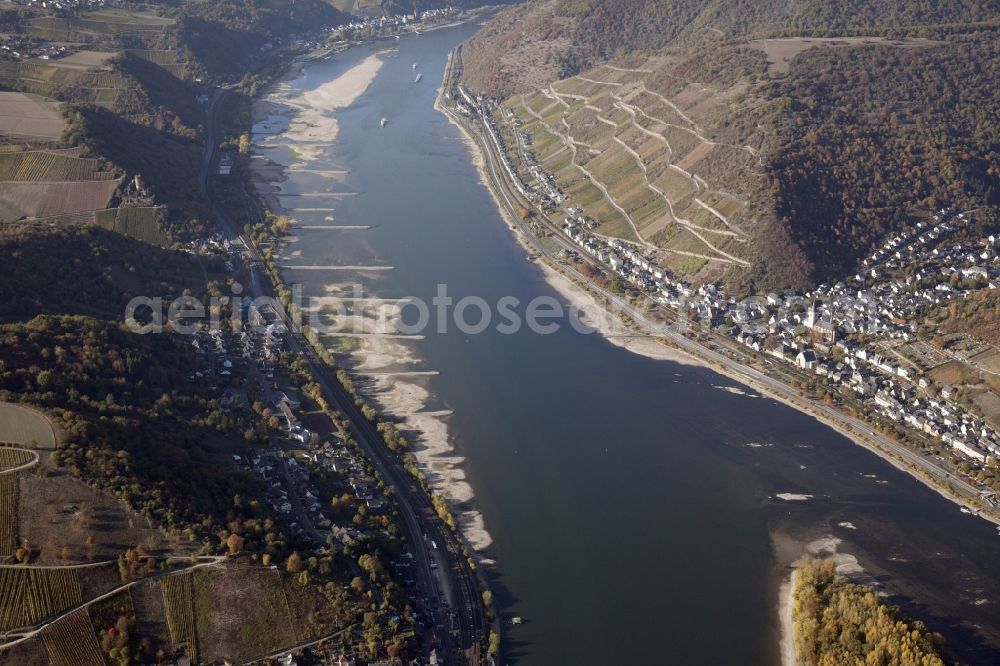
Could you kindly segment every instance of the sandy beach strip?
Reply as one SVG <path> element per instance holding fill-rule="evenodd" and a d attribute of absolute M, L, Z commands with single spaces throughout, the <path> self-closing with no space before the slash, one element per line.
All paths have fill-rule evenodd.
<path fill-rule="evenodd" d="M 407 341 L 421 336 L 392 335 L 367 329 L 371 323 L 365 316 L 360 330 L 323 335 L 324 340 L 353 377 L 360 391 L 384 414 L 396 419 L 413 444 L 413 451 L 434 490 L 444 498 L 457 523 L 460 538 L 483 565 L 493 562 L 481 553 L 493 543 L 482 516 L 473 505 L 474 492 L 466 477 L 463 457 L 457 454 L 446 423 L 452 410 L 428 407 L 437 400 L 425 382 L 435 371 L 418 367 L 422 364 Z M 339 168 L 314 168 L 313 163 L 327 155 L 338 133 L 336 112 L 353 104 L 373 82 L 392 49 L 374 53 L 336 78 L 298 95 L 291 84 L 304 73 L 305 62 L 287 71 L 253 106 L 253 124 L 267 124 L 253 142 L 252 184 L 273 214 L 326 213 L 325 222 L 334 222 L 335 208 L 281 205 L 295 200 L 276 186 L 298 172 L 341 182 L 349 171 Z M 299 266 L 286 267 L 295 270 L 338 270 L 353 269 L 363 273 L 391 269 L 383 266 Z M 295 224 L 296 229 L 348 231 L 365 231 L 370 225 Z M 263 156 L 261 152 L 285 146 L 293 158 L 291 164 L 280 164 Z M 346 289 L 345 283 L 336 282 L 323 285 L 327 297 L 335 297 Z M 293 237 L 284 249 L 287 259 L 302 259 L 302 251 L 287 247 L 298 239 Z M 277 118 L 287 119 L 287 130 L 272 131 Z M 347 338 L 357 342 L 343 344 Z"/>
<path fill-rule="evenodd" d="M 780 647 L 780 657 L 782 666 L 797 666 L 793 617 L 794 605 L 794 593 L 797 582 L 797 568 L 793 568 L 788 578 L 782 582 L 779 591 L 779 607 Z"/>

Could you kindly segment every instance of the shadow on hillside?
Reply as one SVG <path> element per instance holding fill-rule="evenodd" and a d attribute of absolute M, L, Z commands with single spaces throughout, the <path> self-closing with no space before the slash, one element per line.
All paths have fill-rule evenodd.
<path fill-rule="evenodd" d="M 75 109 L 78 114 L 78 127 L 71 128 L 70 133 L 79 132 L 78 139 L 83 142 L 89 151 L 103 156 L 127 172 L 129 176 L 140 175 L 147 186 L 151 188 L 158 202 L 191 214 L 205 213 L 207 206 L 199 181 L 202 159 L 202 148 L 196 141 L 176 136 L 168 132 L 132 122 L 107 109 L 91 106 L 83 106 Z"/>
<path fill-rule="evenodd" d="M 204 109 L 198 101 L 194 90 L 190 84 L 177 78 L 165 69 L 153 63 L 133 55 L 126 54 L 121 58 L 120 65 L 121 71 L 137 80 L 142 86 L 154 106 L 166 109 L 173 113 L 189 128 L 197 128 L 204 123 Z"/>

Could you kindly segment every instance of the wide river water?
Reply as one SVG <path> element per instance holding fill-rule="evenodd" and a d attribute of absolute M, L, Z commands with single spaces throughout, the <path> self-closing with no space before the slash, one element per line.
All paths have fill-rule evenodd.
<path fill-rule="evenodd" d="M 839 538 L 838 552 L 851 554 L 908 608 L 946 636 L 967 662 L 1000 664 L 1000 538 L 994 525 L 960 512 L 957 506 L 816 421 L 772 400 L 743 393 L 732 381 L 699 367 L 648 359 L 565 326 L 553 334 L 465 334 L 452 327 L 419 340 L 394 342 L 413 356 L 389 368 L 437 374 L 406 377 L 403 394 L 419 396 L 422 409 L 444 424 L 432 436 L 446 439 L 476 495 L 472 501 L 493 541 L 484 554 L 496 562 L 489 572 L 503 617 L 523 616 L 524 624 L 505 629 L 505 663 L 527 665 L 686 664 L 778 664 L 778 589 L 786 561 L 802 543 L 827 536 Z M 311 266 L 378 264 L 394 270 L 361 274 L 340 270 L 288 270 L 286 281 L 303 283 L 305 294 L 321 295 L 348 281 L 360 281 L 369 296 L 430 298 L 440 283 L 456 298 L 475 294 L 492 303 L 507 295 L 525 302 L 541 294 L 559 298 L 513 236 L 479 178 L 461 134 L 433 105 L 448 53 L 477 28 L 465 25 L 353 49 L 324 62 L 311 64 L 276 92 L 276 102 L 315 90 L 379 52 L 383 63 L 371 84 L 351 105 L 336 112 L 339 133 L 330 145 L 304 150 L 279 133 L 289 120 L 277 112 L 257 126 L 258 153 L 293 169 L 282 184 L 283 200 L 296 221 L 295 237 L 285 250 L 285 263 Z M 810 501 L 788 502 L 774 498 L 779 492 L 813 495 Z M 367 225 L 368 229 L 334 230 L 314 227 Z M 352 192 L 353 196 L 323 197 L 326 192 Z M 424 80 L 415 84 L 415 61 Z"/>

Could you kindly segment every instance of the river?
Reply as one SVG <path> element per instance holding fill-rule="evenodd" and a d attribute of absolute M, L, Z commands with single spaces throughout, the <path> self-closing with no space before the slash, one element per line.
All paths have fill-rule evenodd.
<path fill-rule="evenodd" d="M 966 661 L 995 664 L 1000 658 L 1000 539 L 995 529 L 816 421 L 775 401 L 743 392 L 737 384 L 704 368 L 637 356 L 593 334 L 581 334 L 566 326 L 547 336 L 531 332 L 466 334 L 452 327 L 414 340 L 388 340 L 353 357 L 361 371 L 429 373 L 403 376 L 371 375 L 368 390 L 382 390 L 382 405 L 422 431 L 437 482 L 457 501 L 475 497 L 458 513 L 485 557 L 496 562 L 488 570 L 503 617 L 523 616 L 524 624 L 505 629 L 504 662 L 525 665 L 643 663 L 778 664 L 777 590 L 786 564 L 802 544 L 828 535 L 841 540 L 837 550 L 854 556 L 908 609 L 945 634 Z M 432 107 L 448 52 L 477 28 L 465 25 L 355 48 L 322 63 L 312 63 L 273 93 L 277 108 L 254 129 L 257 154 L 294 169 L 279 187 L 295 221 L 294 237 L 284 250 L 284 264 L 393 267 L 382 271 L 286 270 L 286 281 L 302 283 L 306 295 L 330 294 L 351 282 L 363 284 L 366 296 L 431 298 L 442 283 L 455 299 L 474 294 L 493 304 L 502 297 L 561 299 L 516 241 L 479 178 L 461 133 Z M 374 56 L 382 63 L 366 88 L 335 114 L 339 132 L 331 143 L 282 134 L 289 121 L 281 102 L 302 106 L 327 97 L 308 95 Z M 322 128 L 333 112 L 313 108 L 309 127 Z M 811 494 L 808 502 L 781 501 L 777 493 Z M 330 339 L 330 344 L 348 350 L 358 338 Z"/>

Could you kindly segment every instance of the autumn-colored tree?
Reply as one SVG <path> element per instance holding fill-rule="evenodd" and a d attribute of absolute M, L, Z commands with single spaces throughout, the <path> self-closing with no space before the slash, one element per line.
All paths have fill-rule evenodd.
<path fill-rule="evenodd" d="M 300 556 L 297 552 L 294 552 L 287 558 L 285 567 L 287 572 L 296 574 L 302 572 L 304 569 L 304 565 Z"/>
<path fill-rule="evenodd" d="M 236 555 L 242 551 L 244 547 L 244 539 L 240 535 L 233 533 L 228 536 L 226 543 L 229 555 Z"/>

